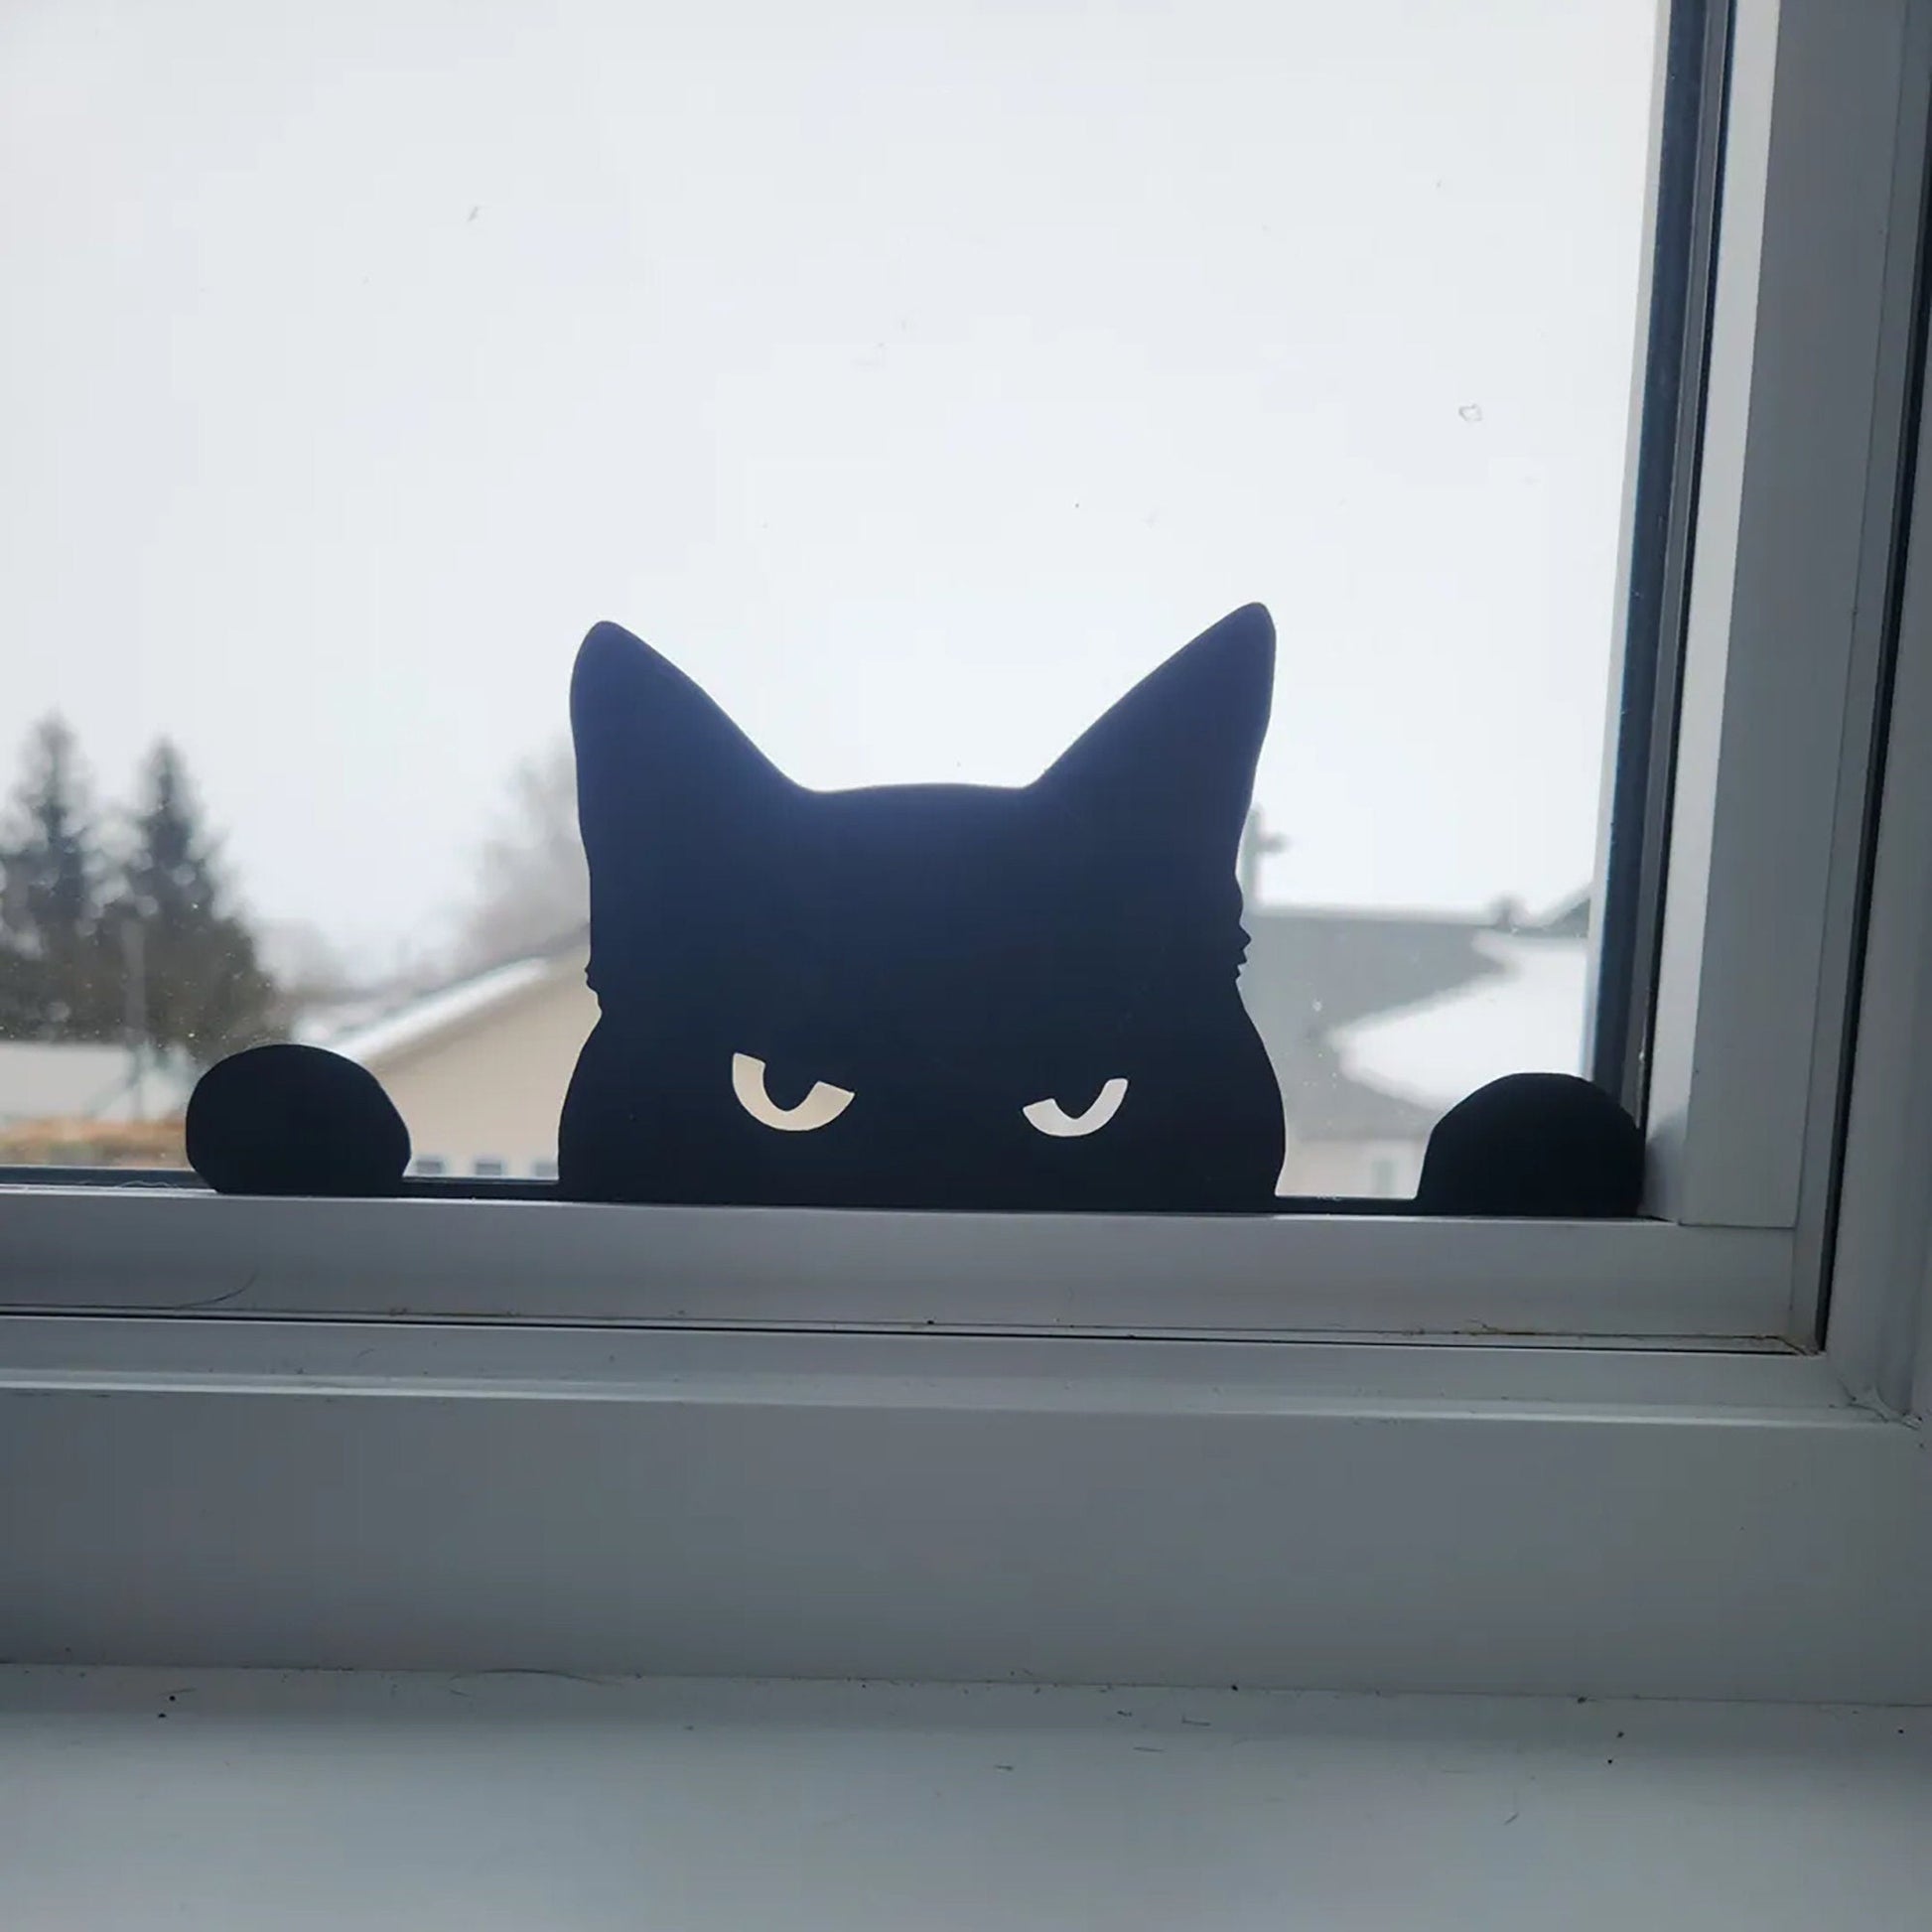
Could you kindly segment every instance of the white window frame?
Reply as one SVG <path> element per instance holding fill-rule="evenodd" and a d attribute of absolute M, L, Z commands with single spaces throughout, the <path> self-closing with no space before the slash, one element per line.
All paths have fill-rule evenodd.
<path fill-rule="evenodd" d="M 1682 497 L 1666 577 L 1679 594 L 1655 614 L 1666 650 L 1681 644 L 1681 703 L 1649 1087 L 1649 1223 L 1566 1225 L 1283 1214 L 1233 1224 L 1125 1217 L 996 1217 L 582 1206 L 520 1201 L 242 1202 L 80 1188 L 15 1192 L 0 1223 L 0 1308 L 221 1309 L 237 1313 L 763 1323 L 1151 1332 L 1718 1339 L 1817 1340 L 1867 829 L 1867 759 L 1884 667 L 1920 252 L 1914 209 L 1924 189 L 1925 90 L 1906 56 L 1918 13 L 1909 0 L 1834 9 L 1816 0 L 1739 0 L 1732 23 L 1722 196 L 1697 224 L 1717 241 L 1710 274 L 1707 406 L 1681 411 L 1675 453 Z"/>
<path fill-rule="evenodd" d="M 1932 1380 L 1932 1224 L 1922 1183 L 1932 1141 L 1932 783 L 1911 756 L 1869 756 L 1888 690 L 1894 746 L 1922 744 L 1932 723 L 1932 490 L 1903 476 L 1918 365 L 1932 0 L 1738 0 L 1694 546 L 1654 1058 L 1653 1222 L 1492 1223 L 1318 1216 L 1213 1220 L 848 1214 L 447 1201 L 235 1201 L 171 1189 L 19 1189 L 0 1201 L 0 1652 L 24 1660 L 987 1677 L 1854 1699 L 1932 1699 L 1932 1467 L 1912 1418 Z M 1898 573 L 1906 521 L 1926 529 Z"/>

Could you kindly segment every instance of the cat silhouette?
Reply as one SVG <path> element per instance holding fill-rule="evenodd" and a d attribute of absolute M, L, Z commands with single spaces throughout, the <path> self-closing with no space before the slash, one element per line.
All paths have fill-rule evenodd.
<path fill-rule="evenodd" d="M 1144 679 L 1027 787 L 921 784 L 816 792 L 787 779 L 695 684 L 625 630 L 601 624 L 584 640 L 571 690 L 580 810 L 591 883 L 591 983 L 601 1007 L 562 1109 L 559 1189 L 577 1198 L 918 1207 L 1184 1209 L 1251 1207 L 1271 1200 L 1284 1150 L 1280 1090 L 1235 985 L 1246 944 L 1235 865 L 1273 691 L 1274 631 L 1266 611 L 1253 605 L 1225 619 Z"/>
<path fill-rule="evenodd" d="M 1271 1211 L 1284 1152 L 1282 1096 L 1236 984 L 1247 943 L 1235 868 L 1274 688 L 1274 628 L 1265 608 L 1247 605 L 1154 669 L 1025 787 L 926 783 L 817 792 L 785 776 L 694 682 L 634 635 L 603 622 L 583 640 L 572 679 L 571 714 L 591 896 L 590 980 L 601 1014 L 578 1059 L 559 1121 L 557 1193 L 586 1201 L 1141 1212 Z M 192 1165 L 222 1192 L 394 1193 L 410 1158 L 407 1131 L 372 1075 L 318 1048 L 278 1044 L 234 1056 L 203 1076 L 186 1123 Z M 1641 1177 L 1641 1137 L 1609 1096 L 1565 1075 L 1524 1075 L 1493 1084 L 1448 1115 L 1430 1144 L 1418 1204 L 1435 1213 L 1632 1213 Z"/>

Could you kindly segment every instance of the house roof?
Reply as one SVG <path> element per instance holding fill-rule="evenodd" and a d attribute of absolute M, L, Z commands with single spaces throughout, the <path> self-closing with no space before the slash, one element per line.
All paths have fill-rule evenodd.
<path fill-rule="evenodd" d="M 1251 941 L 1242 976 L 1242 995 L 1276 1068 L 1292 1133 L 1307 1139 L 1410 1141 L 1425 1136 L 1444 1108 L 1499 1073 L 1532 1065 L 1573 1067 L 1580 1056 L 1587 901 L 1569 901 L 1549 920 L 1523 925 L 1515 907 L 1471 914 L 1403 912 L 1349 907 L 1263 905 L 1250 908 L 1246 921 Z M 456 1030 L 476 1025 L 544 984 L 582 970 L 584 935 L 575 932 L 558 944 L 371 1011 L 367 1005 L 319 1017 L 300 1035 L 376 1070 Z"/>
<path fill-rule="evenodd" d="M 407 999 L 371 1018 L 360 1018 L 347 1025 L 332 1027 L 326 1019 L 303 1033 L 306 1043 L 318 1044 L 375 1070 L 461 1027 L 472 1024 L 508 1005 L 532 989 L 571 970 L 571 955 L 560 950 L 509 961 Z"/>
<path fill-rule="evenodd" d="M 1442 995 L 1390 1014 L 1373 1016 L 1341 1029 L 1334 1041 L 1344 1076 L 1411 1101 L 1437 1113 L 1495 1078 L 1514 1071 L 1580 1071 L 1584 1059 L 1587 947 L 1570 934 L 1534 935 L 1478 933 L 1470 941 L 1476 952 L 1500 970 Z"/>
<path fill-rule="evenodd" d="M 1351 907 L 1261 905 L 1250 908 L 1245 921 L 1251 941 L 1242 979 L 1243 998 L 1275 1065 L 1292 1136 L 1316 1140 L 1416 1140 L 1425 1136 L 1446 1105 L 1469 1089 L 1442 1098 L 1383 1079 L 1384 1057 L 1351 1062 L 1338 1044 L 1352 1027 L 1375 1016 L 1408 1012 L 1508 974 L 1510 966 L 1477 943 L 1499 931 L 1497 920 L 1516 916 L 1510 907 L 1491 913 L 1422 913 Z M 1508 1054 L 1507 1007 L 1494 1011 L 1490 1026 L 1504 1035 L 1498 1050 Z"/>

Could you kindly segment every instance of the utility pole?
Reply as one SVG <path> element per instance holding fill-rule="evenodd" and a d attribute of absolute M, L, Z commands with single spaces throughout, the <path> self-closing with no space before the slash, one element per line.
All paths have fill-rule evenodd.
<path fill-rule="evenodd" d="M 1259 903 L 1260 875 L 1262 859 L 1288 850 L 1291 842 L 1286 835 L 1267 831 L 1263 814 L 1258 806 L 1250 810 L 1244 825 L 1239 852 L 1237 875 L 1244 904 L 1252 907 Z"/>
<path fill-rule="evenodd" d="M 137 911 L 129 911 L 119 924 L 124 970 L 124 1026 L 132 1075 L 131 1088 L 135 1121 L 146 1121 L 145 1081 L 148 1028 L 144 922 Z"/>

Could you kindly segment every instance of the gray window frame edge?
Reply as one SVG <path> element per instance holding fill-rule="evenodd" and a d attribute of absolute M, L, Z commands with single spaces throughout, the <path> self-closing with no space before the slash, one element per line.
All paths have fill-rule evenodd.
<path fill-rule="evenodd" d="M 1653 1090 L 1669 1097 L 1653 1153 L 1668 1222 L 1606 1226 L 1305 1219 L 1186 1223 L 629 1210 L 424 1202 L 220 1202 L 188 1195 L 27 1189 L 0 1200 L 0 1452 L 20 1474 L 0 1508 L 0 1653 L 21 1660 L 1132 1681 L 1899 1701 L 1932 1699 L 1932 1469 L 1912 1416 L 1932 1378 L 1923 1153 L 1932 1153 L 1932 786 L 1905 757 L 1874 763 L 1867 741 L 1890 690 L 1896 742 L 1932 721 L 1932 603 L 1920 568 L 1896 584 L 1901 522 L 1929 514 L 1902 475 L 1915 362 L 1932 1 L 1738 0 L 1713 334 L 1713 393 L 1697 525 Z M 1746 946 L 1764 881 L 1789 883 L 1766 958 Z M 1859 234 L 1827 288 L 1801 272 L 1849 216 Z M 1795 821 L 1780 785 L 1831 808 L 1778 863 Z M 1845 1023 L 1863 986 L 1859 1053 L 1848 1084 Z M 1830 1319 L 1815 1353 L 1819 1285 L 1835 1250 Z M 158 1217 L 214 1215 L 203 1233 L 176 1241 Z M 1832 586 L 1814 589 L 1792 552 L 1831 562 Z"/>

